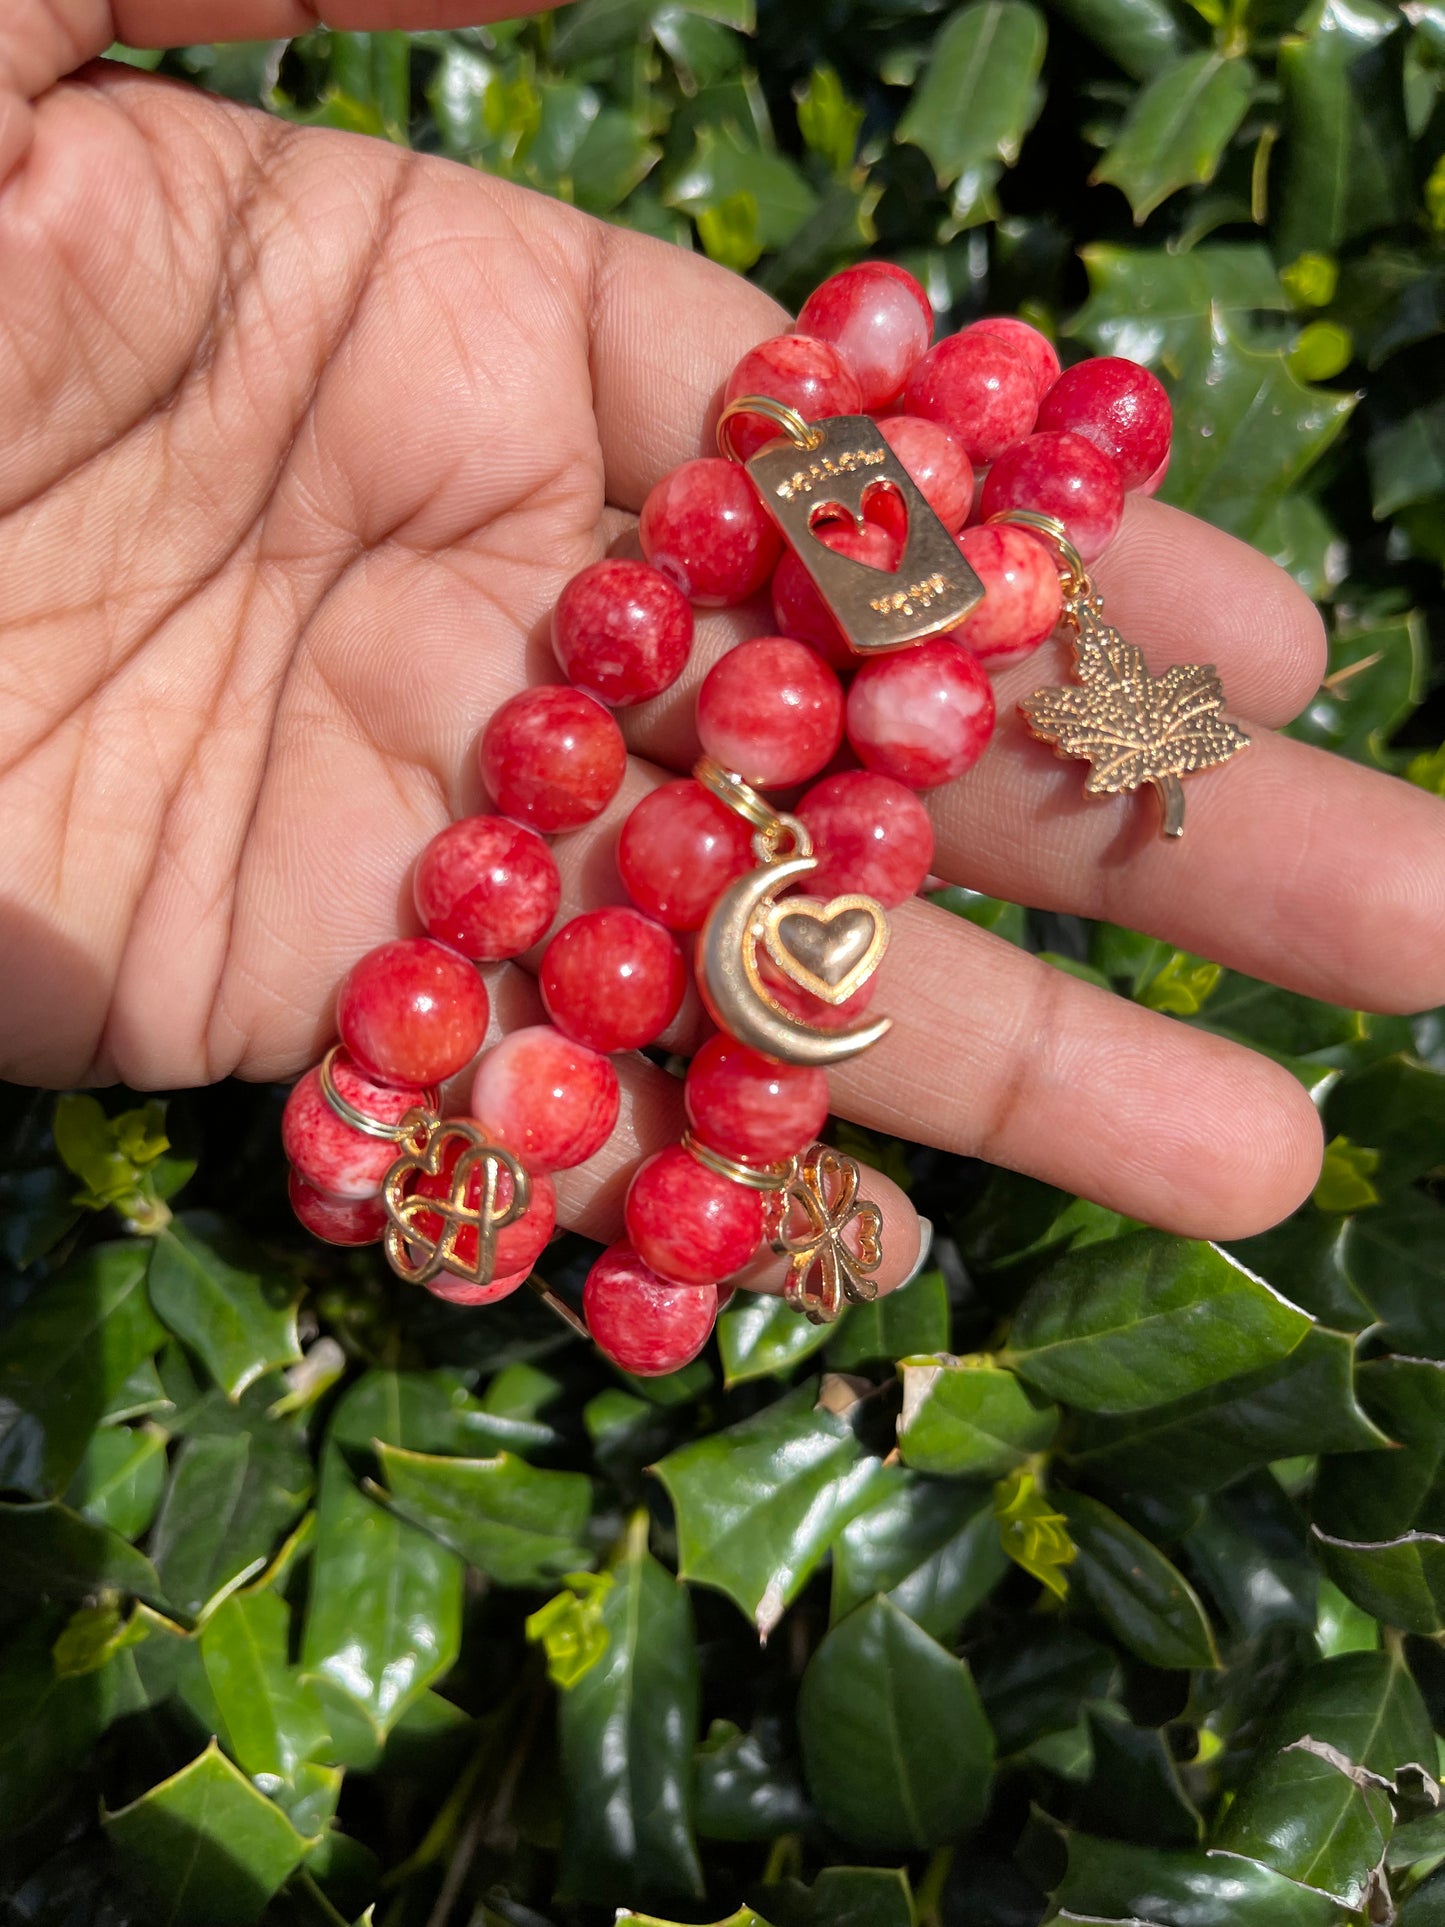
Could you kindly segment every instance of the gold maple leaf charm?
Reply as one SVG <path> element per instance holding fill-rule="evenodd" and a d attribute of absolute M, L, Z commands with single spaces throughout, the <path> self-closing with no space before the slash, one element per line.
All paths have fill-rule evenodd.
<path fill-rule="evenodd" d="M 1098 598 L 1083 593 L 1065 607 L 1073 629 L 1078 684 L 1043 688 L 1018 705 L 1035 736 L 1054 745 L 1059 756 L 1087 758 L 1092 767 L 1084 785 L 1087 794 L 1114 794 L 1153 783 L 1163 807 L 1163 834 L 1177 838 L 1184 833 L 1184 795 L 1179 778 L 1225 762 L 1249 745 L 1249 736 L 1222 716 L 1224 697 L 1219 678 L 1211 665 L 1180 665 L 1157 677 L 1148 672 L 1140 650 L 1103 621 Z"/>

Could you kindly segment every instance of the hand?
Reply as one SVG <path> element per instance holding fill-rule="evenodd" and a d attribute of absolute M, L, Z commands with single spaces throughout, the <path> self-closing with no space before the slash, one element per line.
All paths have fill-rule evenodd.
<path fill-rule="evenodd" d="M 409 866 L 444 820 L 482 806 L 472 746 L 489 713 L 519 687 L 554 676 L 545 629 L 559 587 L 626 529 L 653 481 L 702 447 L 720 384 L 739 353 L 782 322 L 765 296 L 707 263 L 456 166 L 357 138 L 291 127 L 118 66 L 79 66 L 109 42 L 292 33 L 310 23 L 299 0 L 127 0 L 11 0 L 0 38 L 0 626 L 0 816 L 6 830 L 0 1071 L 29 1083 L 121 1079 L 140 1087 L 295 1074 L 325 1047 L 335 984 L 357 955 L 409 923 Z M 1419 791 L 1271 734 L 1316 690 L 1324 652 L 1314 610 L 1280 571 L 1243 545 L 1170 509 L 1136 499 L 1099 576 L 1113 620 L 1159 665 L 1212 658 L 1255 742 L 1246 757 L 1190 785 L 1187 841 L 1160 844 L 1147 802 L 1086 803 L 1079 772 L 1027 737 L 1012 708 L 1020 694 L 1066 668 L 1049 649 L 999 681 L 999 737 L 977 771 L 932 798 L 942 875 L 992 894 L 1122 922 L 1318 998 L 1405 1011 L 1445 999 L 1445 808 Z M 895 1015 L 894 1035 L 834 1084 L 846 1116 L 1023 1170 L 1185 1234 L 1238 1237 L 1268 1226 L 1309 1192 L 1319 1164 L 1319 1122 L 1301 1086 L 1271 1061 L 1087 986 L 918 900 L 901 910 L 877 1006 Z M 645 786 L 690 764 L 696 681 L 743 624 L 705 619 L 690 675 L 661 701 L 626 716 L 634 767 L 609 818 L 558 845 L 571 907 L 620 894 L 610 856 L 619 820 Z M 599 1237 L 614 1235 L 627 1168 L 678 1129 L 678 1086 L 640 1058 L 624 1066 L 625 1116 L 605 1157 L 561 1186 L 565 1220 Z M 538 1014 L 532 979 L 511 965 L 490 973 L 495 1009 L 507 1028 Z M 353 0 L 338 25 L 408 25 L 406 0 Z M 427 17 L 474 16 L 475 0 L 437 0 Z M 895 1237 L 890 1282 L 913 1253 Z"/>

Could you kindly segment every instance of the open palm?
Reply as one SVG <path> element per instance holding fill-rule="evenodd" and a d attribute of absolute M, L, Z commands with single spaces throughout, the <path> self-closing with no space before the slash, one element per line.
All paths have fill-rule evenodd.
<path fill-rule="evenodd" d="M 300 0 L 218 0 L 202 20 L 176 0 L 21 0 L 0 25 L 0 570 L 1 1073 L 35 1083 L 117 1078 L 142 1086 L 295 1074 L 327 1041 L 334 984 L 361 952 L 410 923 L 408 873 L 418 849 L 448 817 L 482 806 L 472 747 L 489 713 L 524 683 L 553 679 L 546 620 L 562 583 L 622 535 L 654 480 L 699 448 L 719 386 L 740 352 L 781 325 L 766 297 L 708 264 L 459 167 L 340 134 L 298 129 L 122 68 L 80 65 L 107 43 L 301 31 Z M 1064 666 L 1046 652 L 999 680 L 1001 730 L 979 769 L 930 798 L 944 877 L 1015 901 L 1112 918 L 1310 995 L 1380 1009 L 1417 1009 L 1445 998 L 1445 808 L 1422 793 L 1271 734 L 1317 687 L 1323 648 L 1314 611 L 1282 573 L 1239 543 L 1167 508 L 1136 500 L 1099 576 L 1112 617 L 1157 668 L 1184 659 L 1217 661 L 1235 713 L 1259 726 L 1250 755 L 1192 786 L 1184 846 L 1157 843 L 1147 805 L 1085 803 L 1078 776 L 1025 735 L 1015 700 Z M 1018 1167 L 1172 1229 L 1229 1237 L 1260 1229 L 1298 1203 L 1318 1167 L 1319 1128 L 1305 1092 L 1276 1064 L 1113 998 L 919 901 L 900 911 L 878 1001 L 897 1020 L 889 1042 L 835 1082 L 840 1107 L 861 1121 Z M 634 767 L 612 813 L 558 848 L 571 907 L 620 895 L 610 857 L 618 820 L 644 787 L 693 757 L 692 690 L 746 616 L 704 620 L 684 683 L 626 719 Z M 676 1086 L 641 1058 L 624 1066 L 625 1119 L 599 1168 L 568 1174 L 563 1215 L 602 1236 L 615 1228 L 622 1173 L 677 1128 Z M 539 1007 L 526 972 L 511 965 L 490 974 L 500 1022 L 530 1021 Z M 358 1 L 343 25 L 413 24 L 405 0 Z"/>

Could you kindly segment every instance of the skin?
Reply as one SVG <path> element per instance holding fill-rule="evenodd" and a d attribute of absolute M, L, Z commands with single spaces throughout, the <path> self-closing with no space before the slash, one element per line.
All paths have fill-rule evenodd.
<path fill-rule="evenodd" d="M 651 484 L 709 442 L 718 393 L 738 356 L 785 324 L 767 297 L 705 262 L 451 164 L 349 136 L 289 126 L 118 66 L 86 64 L 106 46 L 292 34 L 315 23 L 293 0 L 7 0 L 0 22 L 0 548 L 1 1075 L 51 1086 L 120 1079 L 140 1088 L 296 1075 L 329 1041 L 335 984 L 360 953 L 411 924 L 408 873 L 419 849 L 450 816 L 482 807 L 473 746 L 486 717 L 523 684 L 556 678 L 546 639 L 550 608 L 569 575 L 623 541 Z M 993 894 L 1125 923 L 1311 996 L 1388 1012 L 1445 1002 L 1445 806 L 1416 789 L 1272 735 L 1316 690 L 1325 657 L 1319 618 L 1291 581 L 1247 547 L 1165 506 L 1136 498 L 1098 576 L 1113 618 L 1158 668 L 1208 656 L 1256 741 L 1246 757 L 1190 783 L 1184 845 L 1158 841 L 1150 801 L 1085 802 L 1081 773 L 1026 737 L 1012 704 L 1066 667 L 1054 644 L 998 679 L 1001 731 L 977 771 L 931 798 L 941 875 Z M 1320 1124 L 1301 1087 L 1270 1061 L 1093 989 L 918 901 L 900 909 L 875 1008 L 895 1014 L 895 1034 L 833 1084 L 844 1116 L 1017 1168 L 1183 1234 L 1236 1238 L 1265 1228 L 1307 1196 L 1319 1168 Z M 766 618 L 706 617 L 683 682 L 625 720 L 633 760 L 622 796 L 598 825 L 558 843 L 568 911 L 620 896 L 610 851 L 629 802 L 693 758 L 696 684 L 721 651 Z M 563 1220 L 605 1240 L 616 1235 L 627 1170 L 680 1129 L 679 1087 L 639 1059 L 623 1063 L 624 1118 L 606 1154 L 559 1185 Z M 354 0 L 327 17 L 347 29 L 447 25 L 478 18 L 477 0 Z M 496 1022 L 538 1021 L 533 979 L 513 964 L 489 972 Z M 917 1248 L 907 1203 L 893 1195 L 887 1284 L 907 1271 Z"/>

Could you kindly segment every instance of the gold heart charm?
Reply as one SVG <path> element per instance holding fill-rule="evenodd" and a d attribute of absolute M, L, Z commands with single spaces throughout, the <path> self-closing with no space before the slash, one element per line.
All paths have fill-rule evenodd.
<path fill-rule="evenodd" d="M 384 1176 L 381 1194 L 388 1220 L 384 1251 L 395 1272 L 409 1283 L 425 1284 L 442 1272 L 483 1287 L 492 1281 L 498 1231 L 524 1215 L 531 1203 L 531 1182 L 513 1153 L 490 1141 L 480 1126 L 467 1119 L 433 1119 L 422 1144 L 398 1157 Z M 418 1191 L 418 1180 L 446 1176 L 445 1188 Z M 508 1200 L 501 1204 L 504 1172 L 510 1180 Z"/>
<path fill-rule="evenodd" d="M 827 901 L 799 896 L 771 901 L 764 914 L 761 933 L 765 951 L 779 970 L 791 981 L 828 1004 L 841 1005 L 871 978 L 881 962 L 889 939 L 885 913 L 875 900 L 860 894 L 848 894 Z"/>

